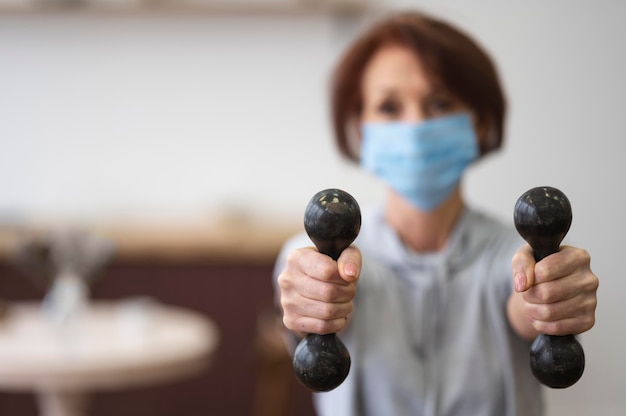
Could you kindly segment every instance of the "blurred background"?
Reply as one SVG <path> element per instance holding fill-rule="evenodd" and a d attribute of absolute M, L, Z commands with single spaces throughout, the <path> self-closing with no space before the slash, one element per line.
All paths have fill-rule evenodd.
<path fill-rule="evenodd" d="M 623 131 L 626 61 L 624 46 L 626 3 L 616 0 L 567 0 L 511 2 L 492 0 L 459 1 L 357 0 L 0 0 L 0 299 L 8 301 L 39 300 L 42 294 L 11 263 L 12 236 L 19 232 L 72 226 L 96 233 L 114 242 L 117 251 L 105 275 L 90 288 L 93 299 L 116 300 L 143 294 L 202 313 L 217 323 L 222 335 L 217 361 L 204 374 L 165 385 L 107 393 L 95 392 L 90 414 L 144 415 L 191 415 L 306 414 L 311 410 L 308 396 L 293 380 L 271 325 L 271 267 L 282 240 L 300 229 L 304 207 L 314 192 L 329 187 L 344 188 L 363 205 L 381 198 L 381 186 L 338 156 L 330 137 L 327 101 L 328 75 L 338 55 L 361 28 L 386 10 L 416 8 L 443 17 L 465 29 L 490 51 L 500 70 L 510 104 L 505 149 L 472 168 L 464 186 L 469 203 L 510 222 L 516 198 L 533 186 L 548 185 L 563 189 L 573 205 L 574 220 L 566 242 L 588 249 L 600 284 L 596 326 L 582 337 L 588 359 L 585 375 L 573 388 L 547 392 L 548 415 L 626 414 L 626 363 L 622 351 L 626 341 L 626 283 L 618 271 L 621 240 L 625 230 L 623 179 Z M 36 404 L 30 392 L 0 392 L 0 415 L 34 414 Z"/>

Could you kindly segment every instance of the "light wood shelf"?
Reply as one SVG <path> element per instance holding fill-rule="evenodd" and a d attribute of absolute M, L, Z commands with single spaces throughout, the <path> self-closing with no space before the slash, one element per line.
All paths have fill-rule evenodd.
<path fill-rule="evenodd" d="M 116 260 L 134 262 L 175 263 L 180 262 L 261 263 L 265 264 L 274 260 L 284 242 L 290 237 L 303 230 L 303 226 L 292 221 L 280 222 L 276 220 L 260 221 L 244 221 L 213 221 L 183 224 L 145 224 L 129 222 L 71 225 L 61 226 L 57 225 L 35 224 L 6 227 L 0 227 L 0 261 L 10 261 L 21 241 L 42 238 L 55 231 L 71 229 L 87 232 L 110 241 L 114 244 L 114 256 Z"/>

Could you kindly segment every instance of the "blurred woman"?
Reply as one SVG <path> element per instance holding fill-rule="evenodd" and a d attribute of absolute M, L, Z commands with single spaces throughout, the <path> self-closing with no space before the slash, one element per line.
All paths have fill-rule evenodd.
<path fill-rule="evenodd" d="M 340 152 L 386 183 L 386 196 L 379 206 L 364 210 L 360 236 L 336 261 L 314 249 L 305 234 L 293 238 L 284 246 L 275 268 L 276 291 L 286 328 L 300 337 L 307 333 L 338 333 L 352 355 L 352 369 L 343 384 L 331 392 L 314 395 L 319 415 L 396 415 L 531 416 L 543 414 L 539 384 L 531 374 L 528 362 L 529 343 L 540 333 L 559 335 L 583 333 L 594 325 L 598 280 L 591 270 L 587 251 L 569 246 L 537 263 L 513 227 L 499 222 L 465 205 L 460 181 L 467 167 L 501 146 L 507 105 L 493 62 L 472 38 L 443 21 L 416 12 L 392 15 L 371 27 L 348 48 L 334 72 L 331 98 L 334 132 Z"/>

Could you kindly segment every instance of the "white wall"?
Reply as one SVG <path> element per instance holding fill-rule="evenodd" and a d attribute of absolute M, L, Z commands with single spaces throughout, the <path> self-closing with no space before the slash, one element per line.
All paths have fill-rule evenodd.
<path fill-rule="evenodd" d="M 380 196 L 380 188 L 337 156 L 329 138 L 325 99 L 327 74 L 335 57 L 354 32 L 354 26 L 323 17 L 262 18 L 38 16 L 0 17 L 0 222 L 13 219 L 142 217 L 171 220 L 201 216 L 225 209 L 248 209 L 263 215 L 274 213 L 299 222 L 304 204 L 319 188 L 335 186 L 351 191 L 363 204 Z M 466 182 L 467 200 L 509 221 L 516 198 L 533 185 L 553 185 L 568 193 L 575 215 L 568 240 L 591 251 L 593 268 L 601 280 L 596 327 L 583 337 L 588 365 L 583 379 L 570 389 L 548 392 L 550 415 L 626 415 L 626 363 L 621 352 L 625 343 L 626 283 L 620 272 L 621 238 L 626 230 L 623 208 L 623 130 L 626 62 L 624 18 L 626 3 L 616 0 L 568 0 L 505 2 L 494 0 L 417 2 L 396 0 L 385 3 L 392 7 L 419 5 L 470 30 L 488 48 L 499 65 L 511 102 L 506 149 L 472 169 Z"/>
<path fill-rule="evenodd" d="M 325 100 L 326 77 L 334 52 L 333 23 L 321 18 L 266 18 L 120 17 L 32 16 L 0 19 L 0 109 L 2 116 L 0 167 L 0 209 L 5 215 L 36 216 L 40 215 L 93 217 L 134 214 L 175 217 L 246 204 L 258 209 L 291 212 L 323 181 L 332 182 L 339 165 L 327 135 Z"/>

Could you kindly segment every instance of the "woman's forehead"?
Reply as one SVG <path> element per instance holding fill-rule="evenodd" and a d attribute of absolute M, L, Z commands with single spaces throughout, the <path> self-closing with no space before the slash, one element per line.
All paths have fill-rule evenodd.
<path fill-rule="evenodd" d="M 412 90 L 431 93 L 446 90 L 445 86 L 427 70 L 421 59 L 416 52 L 406 47 L 398 45 L 388 45 L 378 49 L 372 56 L 365 68 L 362 81 L 362 89 L 374 93 L 389 93 L 407 90 Z"/>

